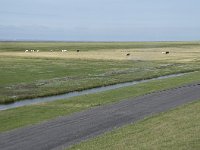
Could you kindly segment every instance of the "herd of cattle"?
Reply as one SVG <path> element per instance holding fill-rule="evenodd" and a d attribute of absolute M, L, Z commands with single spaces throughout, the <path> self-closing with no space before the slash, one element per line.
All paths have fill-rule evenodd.
<path fill-rule="evenodd" d="M 25 52 L 39 52 L 41 50 L 29 49 L 31 50 L 26 49 Z M 69 50 L 64 50 L 66 49 L 62 50 L 60 51 L 62 52 L 67 52 Z M 79 52 L 81 50 L 76 50 L 76 52 Z M 53 52 L 53 50 L 50 50 L 50 52 Z"/>
<path fill-rule="evenodd" d="M 32 49 L 30 50 L 26 49 L 25 52 L 39 52 L 41 50 L 36 50 Z M 162 54 L 169 54 L 169 51 L 163 51 Z M 69 50 L 63 49 L 65 50 L 61 50 L 61 52 L 67 52 Z M 130 53 L 127 53 L 126 56 L 130 56 Z M 76 50 L 76 52 L 80 52 L 80 50 Z M 50 52 L 53 52 L 53 50 L 50 50 Z"/>

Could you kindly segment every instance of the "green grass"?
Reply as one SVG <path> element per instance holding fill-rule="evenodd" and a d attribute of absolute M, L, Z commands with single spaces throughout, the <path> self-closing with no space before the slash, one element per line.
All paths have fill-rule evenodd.
<path fill-rule="evenodd" d="M 58 94 L 78 90 L 82 90 L 95 87 L 136 80 L 146 79 L 174 73 L 187 72 L 200 69 L 199 52 L 200 42 L 81 42 L 77 43 L 69 42 L 0 42 L 0 51 L 2 55 L 0 55 L 0 103 L 6 103 L 16 101 L 21 99 Z M 135 125 L 125 127 L 107 134 L 103 137 L 98 138 L 82 145 L 74 147 L 74 149 L 82 149 L 82 147 L 86 149 L 106 149 L 107 145 L 111 149 L 148 149 L 195 149 L 199 148 L 199 133 L 199 125 L 199 102 L 198 102 L 173 111 L 150 118 L 140 122 Z M 124 99 L 138 96 L 155 91 L 173 87 L 188 83 L 200 81 L 200 72 L 194 72 L 184 76 L 154 81 L 124 88 L 93 94 L 76 97 L 65 100 L 61 100 L 47 103 L 43 103 L 2 111 L 0 111 L 0 132 L 7 131 L 21 127 L 38 123 L 61 116 L 65 116 L 70 114 L 88 109 L 92 107 L 103 105 L 120 101 Z M 92 52 L 109 51 L 114 53 L 118 48 L 116 57 L 121 56 L 121 49 L 126 55 L 126 50 L 131 49 L 131 53 L 138 51 L 146 52 L 150 48 L 157 53 L 143 57 L 143 53 L 137 56 L 144 59 L 137 60 L 92 60 L 57 58 L 51 58 L 43 57 L 33 58 L 33 56 L 15 56 L 15 53 L 9 53 L 4 57 L 5 52 L 24 52 L 25 49 L 38 49 L 43 52 L 44 51 L 67 49 L 72 52 L 80 48 L 80 51 L 88 51 L 88 54 Z M 155 58 L 150 61 L 140 61 L 153 56 L 157 58 L 162 50 L 170 50 L 173 54 L 168 57 L 162 56 L 161 61 L 153 61 Z M 112 142 L 106 138 L 111 137 Z"/>
<path fill-rule="evenodd" d="M 45 96 L 54 95 L 96 87 L 131 81 L 146 79 L 171 74 L 199 70 L 200 62 L 198 58 L 199 53 L 197 48 L 200 47 L 200 42 L 0 42 L 0 64 L 0 104 L 8 103 L 29 98 L 41 97 Z M 42 51 L 47 51 L 51 49 L 59 50 L 62 49 L 74 50 L 79 49 L 85 51 L 94 52 L 102 50 L 109 51 L 118 57 L 124 56 L 124 53 L 115 52 L 116 49 L 131 49 L 138 48 L 143 51 L 149 51 L 145 48 L 172 48 L 173 51 L 173 55 L 165 56 L 159 61 L 154 60 L 148 61 L 142 61 L 142 56 L 143 57 L 159 57 L 160 52 L 152 53 L 147 56 L 143 53 L 137 56 L 136 60 L 129 60 L 125 56 L 125 60 L 92 60 L 59 58 L 60 54 L 58 56 L 53 53 L 48 54 L 42 53 L 38 53 L 40 57 L 33 58 L 33 55 L 24 55 L 14 56 L 18 53 L 9 53 L 4 57 L 5 52 L 22 52 L 26 49 L 39 49 Z M 179 53 L 180 49 L 175 48 L 180 48 L 186 50 L 188 53 Z M 192 55 L 187 58 L 187 56 L 190 49 L 192 51 Z M 175 61 L 181 59 L 180 63 Z M 52 54 L 53 58 L 49 58 Z M 95 54 L 95 58 L 99 56 Z M 137 60 L 140 56 L 141 60 Z M 65 56 L 68 56 L 67 52 Z"/>
<path fill-rule="evenodd" d="M 0 51 L 8 52 L 11 51 L 23 51 L 26 49 L 38 49 L 44 51 L 48 51 L 52 50 L 59 51 L 62 49 L 67 49 L 70 51 L 74 51 L 78 49 L 82 51 L 98 50 L 107 49 L 122 49 L 145 48 L 162 48 L 175 47 L 179 47 L 183 48 L 183 47 L 187 48 L 192 46 L 193 47 L 200 47 L 200 42 L 0 42 Z"/>
<path fill-rule="evenodd" d="M 187 72 L 196 70 L 200 70 L 200 62 L 177 63 L 169 62 L 168 63 L 160 61 L 133 61 L 135 60 L 124 61 L 83 60 L 67 59 L 45 58 L 32 58 L 10 57 L 0 57 L 0 99 L 0 103 L 7 103 L 27 98 L 32 98 L 44 96 L 53 95 L 64 93 L 72 91 L 77 91 L 95 87 L 103 86 L 123 82 L 146 79 L 174 73 Z"/>
<path fill-rule="evenodd" d="M 145 119 L 134 124 L 128 125 L 124 127 L 117 129 L 98 137 L 69 148 L 71 150 L 131 150 L 156 150 L 160 149 L 165 150 L 199 150 L 200 148 L 200 99 L 199 101 L 179 107 L 173 110 L 156 115 Z"/>
<path fill-rule="evenodd" d="M 147 83 L 144 83 L 133 86 L 117 89 L 99 93 L 86 95 L 72 98 L 65 100 L 54 101 L 54 102 L 43 103 L 27 106 L 17 108 L 8 110 L 0 111 L 0 132 L 6 131 L 17 128 L 22 127 L 29 125 L 38 123 L 47 120 L 62 116 L 68 115 L 72 113 L 88 109 L 92 107 L 103 105 L 120 101 L 129 98 L 134 97 L 155 91 L 173 87 L 188 83 L 196 82 L 200 82 L 200 72 L 195 72 L 183 76 L 159 80 L 152 81 Z"/>

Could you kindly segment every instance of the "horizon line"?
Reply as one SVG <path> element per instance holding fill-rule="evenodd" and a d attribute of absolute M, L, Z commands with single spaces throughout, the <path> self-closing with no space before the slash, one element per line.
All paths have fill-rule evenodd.
<path fill-rule="evenodd" d="M 108 43 L 121 42 L 200 42 L 200 40 L 168 40 L 152 41 L 146 41 L 148 40 L 140 41 L 122 41 L 124 40 L 120 41 L 116 40 L 111 41 L 107 40 L 106 41 L 100 40 L 91 40 L 83 41 L 85 40 L 81 41 L 77 40 L 78 41 L 72 40 L 73 41 L 67 40 L 0 40 L 0 42 L 62 42 L 71 43 L 69 42 L 74 43 L 78 43 L 78 42 L 82 43 L 86 43 L 91 42 L 91 43 L 95 42 L 93 43 L 97 42 L 102 43 L 100 42 L 104 43 Z"/>

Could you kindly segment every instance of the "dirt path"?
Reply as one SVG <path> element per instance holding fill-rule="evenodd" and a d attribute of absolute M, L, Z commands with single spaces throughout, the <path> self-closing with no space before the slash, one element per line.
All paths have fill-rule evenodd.
<path fill-rule="evenodd" d="M 137 98 L 125 100 L 117 103 L 94 108 L 89 110 L 73 114 L 69 116 L 59 118 L 46 122 L 36 125 L 14 130 L 0 134 L 0 150 L 41 150 L 62 149 L 79 142 L 93 137 L 113 129 L 115 127 L 120 127 L 127 124 L 137 121 L 153 114 L 159 113 L 186 103 L 194 101 L 200 99 L 200 84 L 191 84 L 180 87 L 148 94 Z"/>

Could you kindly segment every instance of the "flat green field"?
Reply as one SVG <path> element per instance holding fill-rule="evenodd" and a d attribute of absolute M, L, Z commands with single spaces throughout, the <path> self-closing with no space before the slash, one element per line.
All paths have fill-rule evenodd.
<path fill-rule="evenodd" d="M 188 63 L 166 63 L 158 61 L 111 61 L 89 60 L 73 60 L 75 59 L 67 60 L 59 59 L 23 58 L 19 57 L 9 58 L 0 57 L 1 68 L 0 71 L 1 76 L 0 81 L 0 103 L 4 103 L 27 98 L 32 98 L 40 96 L 54 95 L 67 92 L 74 91 L 83 90 L 89 88 L 103 86 L 116 83 L 123 82 L 146 79 L 174 73 L 196 71 L 194 70 L 199 70 L 200 63 L 196 63 L 192 62 Z"/>
<path fill-rule="evenodd" d="M 129 98 L 131 98 L 155 91 L 174 87 L 189 83 L 200 82 L 200 42 L 122 42 L 124 43 L 110 42 L 98 43 L 94 42 L 90 43 L 48 42 L 0 42 L 0 103 L 2 104 L 24 99 L 58 94 L 118 83 L 139 80 L 147 79 L 160 76 L 184 72 L 191 72 L 182 76 L 142 83 L 137 85 L 108 91 L 94 94 L 87 95 L 45 103 L 41 103 L 2 111 L 0 111 L 0 132 L 3 132 L 18 128 L 43 122 L 60 116 L 64 116 L 98 106 L 116 102 Z M 169 149 L 199 149 L 200 138 L 198 133 L 200 132 L 199 121 L 199 115 L 200 106 L 198 102 L 180 107 L 174 110 L 151 117 L 132 125 L 127 126 L 113 131 L 88 142 L 72 147 L 72 149 Z M 24 53 L 25 49 L 40 49 L 39 53 Z M 162 51 L 170 51 L 168 55 L 162 54 Z M 66 49 L 69 51 L 62 54 L 61 49 Z M 80 52 L 75 52 L 78 48 Z M 128 52 L 131 55 L 127 56 Z"/>
<path fill-rule="evenodd" d="M 195 71 L 200 69 L 200 57 L 199 42 L 148 42 L 144 43 L 140 42 L 110 43 L 68 43 L 60 42 L 52 43 L 48 42 L 44 43 L 40 42 L 0 42 L 0 103 L 7 103 L 28 98 L 32 98 L 59 94 L 68 92 L 81 90 L 118 83 L 130 81 L 146 79 L 174 73 L 187 72 Z M 39 47 L 41 51 L 57 47 L 66 49 L 71 48 L 75 49 L 76 46 L 81 47 L 85 50 L 78 53 L 73 51 L 64 53 L 60 52 L 54 52 L 24 53 L 24 49 Z M 170 55 L 164 55 L 161 53 L 163 50 L 170 50 Z M 126 56 L 127 52 L 131 54 L 130 56 Z M 128 51 L 124 49 L 129 48 Z"/>
<path fill-rule="evenodd" d="M 8 52 L 11 51 L 23 51 L 27 49 L 38 49 L 42 51 L 51 51 L 49 50 L 59 51 L 63 49 L 66 49 L 70 51 L 75 51 L 78 49 L 81 51 L 93 51 L 106 49 L 107 50 L 119 49 L 123 50 L 128 49 L 140 49 L 159 48 L 183 48 L 200 47 L 200 42 L 198 41 L 196 42 L 0 42 L 0 51 Z"/>

